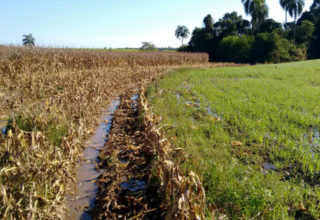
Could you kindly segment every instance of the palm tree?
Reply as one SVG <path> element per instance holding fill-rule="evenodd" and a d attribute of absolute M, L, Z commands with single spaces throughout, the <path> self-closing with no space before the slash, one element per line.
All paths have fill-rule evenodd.
<path fill-rule="evenodd" d="M 314 9 L 318 7 L 319 5 L 320 7 L 320 0 L 314 0 L 312 6 L 311 4 L 311 9 Z"/>
<path fill-rule="evenodd" d="M 182 42 L 182 46 L 183 44 L 183 40 L 187 38 L 188 38 L 188 37 L 190 33 L 187 27 L 183 25 L 179 25 L 179 27 L 178 25 L 175 32 L 175 36 L 179 39 L 180 38 Z"/>
<path fill-rule="evenodd" d="M 252 19 L 252 24 L 253 28 L 257 30 L 260 25 L 268 16 L 268 8 L 266 4 L 265 0 L 241 0 L 244 5 L 245 12 L 247 15 L 251 15 Z"/>
<path fill-rule="evenodd" d="M 287 0 L 287 5 L 286 7 L 288 11 L 290 16 L 293 17 L 294 17 L 294 43 L 295 41 L 296 29 L 296 25 L 297 17 L 300 16 L 303 10 L 304 4 L 304 0 Z"/>
<path fill-rule="evenodd" d="M 23 35 L 23 39 L 22 41 L 24 46 L 35 46 L 35 38 L 31 35 L 33 34 L 29 34 L 27 35 Z"/>
<path fill-rule="evenodd" d="M 287 5 L 288 0 L 280 0 L 280 4 L 283 9 L 284 9 L 285 13 L 285 24 L 287 24 L 287 12 L 288 14 Z"/>

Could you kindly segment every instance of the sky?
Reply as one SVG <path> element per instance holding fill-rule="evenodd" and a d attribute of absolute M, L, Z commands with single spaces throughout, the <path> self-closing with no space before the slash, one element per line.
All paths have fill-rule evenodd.
<path fill-rule="evenodd" d="M 31 33 L 35 37 L 37 46 L 60 47 L 113 48 L 136 47 L 141 47 L 141 42 L 146 41 L 154 43 L 158 47 L 178 47 L 182 43 L 173 35 L 177 25 L 185 25 L 189 28 L 190 32 L 196 27 L 201 27 L 203 18 L 210 13 L 216 22 L 221 17 L 227 12 L 236 11 L 245 18 L 250 19 L 244 15 L 244 11 L 241 0 L 22 0 L 1 0 L 0 7 L 0 44 L 8 44 L 21 45 L 23 35 Z M 284 22 L 285 14 L 279 4 L 279 0 L 266 0 L 269 7 L 269 16 L 279 22 Z M 305 10 L 308 10 L 313 0 L 305 0 Z"/>

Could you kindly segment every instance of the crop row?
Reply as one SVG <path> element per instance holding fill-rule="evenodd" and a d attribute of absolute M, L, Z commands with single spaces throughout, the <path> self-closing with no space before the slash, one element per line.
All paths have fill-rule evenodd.
<path fill-rule="evenodd" d="M 84 69 L 125 66 L 148 66 L 171 65 L 182 65 L 204 63 L 208 62 L 208 55 L 199 53 L 183 53 L 161 52 L 115 52 L 92 50 L 49 49 L 39 48 L 29 49 L 31 48 L 9 47 L 0 47 L 0 72 L 8 73 L 9 72 L 23 72 L 27 68 L 33 71 L 40 71 L 44 69 L 62 70 L 69 69 L 73 70 Z"/>

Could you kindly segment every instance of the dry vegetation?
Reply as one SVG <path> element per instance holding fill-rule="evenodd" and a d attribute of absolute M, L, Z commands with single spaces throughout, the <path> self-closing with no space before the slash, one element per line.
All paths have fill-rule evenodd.
<path fill-rule="evenodd" d="M 115 113 L 112 122 L 112 128 L 108 137 L 108 141 L 101 153 L 99 167 L 105 170 L 98 180 L 99 191 L 96 206 L 92 211 L 95 219 L 201 219 L 205 219 L 206 204 L 205 193 L 200 179 L 194 172 L 190 171 L 185 172 L 176 161 L 184 161 L 187 157 L 181 150 L 173 147 L 165 136 L 162 128 L 159 126 L 160 118 L 154 115 L 144 95 L 144 88 L 139 91 L 128 91 L 121 98 L 120 106 Z M 132 94 L 140 94 L 138 100 L 132 100 Z"/>
<path fill-rule="evenodd" d="M 144 115 L 143 119 L 144 135 L 145 145 L 153 148 L 156 156 L 155 164 L 154 168 L 156 172 L 155 177 L 160 179 L 160 190 L 166 197 L 162 202 L 161 207 L 166 207 L 165 219 L 205 219 L 204 213 L 206 212 L 206 198 L 205 191 L 198 175 L 191 170 L 185 170 L 180 165 L 181 162 L 186 160 L 188 156 L 184 152 L 183 150 L 172 145 L 174 140 L 168 140 L 165 134 L 166 127 L 160 125 L 161 118 L 154 114 L 146 97 L 144 89 L 142 88 L 139 105 L 140 112 Z"/>
<path fill-rule="evenodd" d="M 41 218 L 52 219 L 63 218 L 65 209 L 65 196 L 68 189 L 68 182 L 74 181 L 73 172 L 74 167 L 83 148 L 84 141 L 92 131 L 101 112 L 114 96 L 122 94 L 126 89 L 136 87 L 155 78 L 160 76 L 168 70 L 176 66 L 206 63 L 208 59 L 207 55 L 201 54 L 157 53 L 138 53 L 90 51 L 82 51 L 62 49 L 33 49 L 0 47 L 0 126 L 7 126 L 0 135 L 0 218 L 15 218 L 24 219 Z"/>

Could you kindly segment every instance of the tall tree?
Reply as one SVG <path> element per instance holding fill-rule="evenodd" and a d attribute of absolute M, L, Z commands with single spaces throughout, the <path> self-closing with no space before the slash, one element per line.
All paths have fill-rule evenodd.
<path fill-rule="evenodd" d="M 287 16 L 288 12 L 287 5 L 288 0 L 280 0 L 280 4 L 283 9 L 285 12 L 285 24 L 287 24 Z"/>
<path fill-rule="evenodd" d="M 316 25 L 320 19 L 320 0 L 314 0 L 312 5 L 311 6 L 309 11 L 304 11 L 300 17 L 297 21 L 297 26 L 301 24 L 301 22 L 305 20 L 309 20 L 310 21 Z"/>
<path fill-rule="evenodd" d="M 297 25 L 296 36 L 296 41 L 299 45 L 300 44 L 304 43 L 302 44 L 308 45 L 311 39 L 315 29 L 315 25 L 310 21 L 306 20 L 304 21 L 302 21 L 300 25 Z"/>
<path fill-rule="evenodd" d="M 261 33 L 265 33 L 266 32 L 270 33 L 276 30 L 277 30 L 277 33 L 282 33 L 283 31 L 281 23 L 279 23 L 272 19 L 268 19 L 264 21 L 260 26 L 258 31 Z"/>
<path fill-rule="evenodd" d="M 318 58 L 319 60 L 320 56 L 320 49 L 319 51 L 320 45 L 320 20 L 319 20 L 315 27 L 315 30 L 313 34 L 312 38 L 310 42 L 309 53 L 310 58 L 314 58 L 312 59 Z"/>
<path fill-rule="evenodd" d="M 24 46 L 35 46 L 35 38 L 31 35 L 33 34 L 29 34 L 27 35 L 23 35 L 23 39 L 22 41 Z"/>
<path fill-rule="evenodd" d="M 265 0 L 241 0 L 244 5 L 245 12 L 246 14 L 251 16 L 252 20 L 252 25 L 255 30 L 257 30 L 260 25 L 268 16 L 268 11 L 269 13 L 268 7 Z"/>
<path fill-rule="evenodd" d="M 314 9 L 320 6 L 320 0 L 314 0 L 312 6 L 311 4 L 311 9 Z"/>
<path fill-rule="evenodd" d="M 297 17 L 301 15 L 303 10 L 304 4 L 304 0 L 287 0 L 287 5 L 286 7 L 290 16 L 293 17 L 294 17 L 294 43 L 295 41 L 296 29 L 296 25 Z"/>
<path fill-rule="evenodd" d="M 187 27 L 183 25 L 179 25 L 179 27 L 178 25 L 175 32 L 175 36 L 179 39 L 180 38 L 182 42 L 182 46 L 183 44 L 184 39 L 188 38 L 188 37 L 190 33 Z"/>
<path fill-rule="evenodd" d="M 156 46 L 151 42 L 142 42 L 142 47 L 141 45 L 140 50 L 149 51 L 157 50 Z"/>
<path fill-rule="evenodd" d="M 230 13 L 226 13 L 219 21 L 214 24 L 214 35 L 221 38 L 231 35 L 238 35 L 240 36 L 244 34 L 249 30 L 250 26 L 250 22 L 242 18 L 242 16 L 238 16 L 237 12 L 232 12 Z"/>
<path fill-rule="evenodd" d="M 206 16 L 203 20 L 204 28 L 205 26 L 206 31 L 211 32 L 213 31 L 213 26 L 214 24 L 212 16 L 210 14 Z"/>

